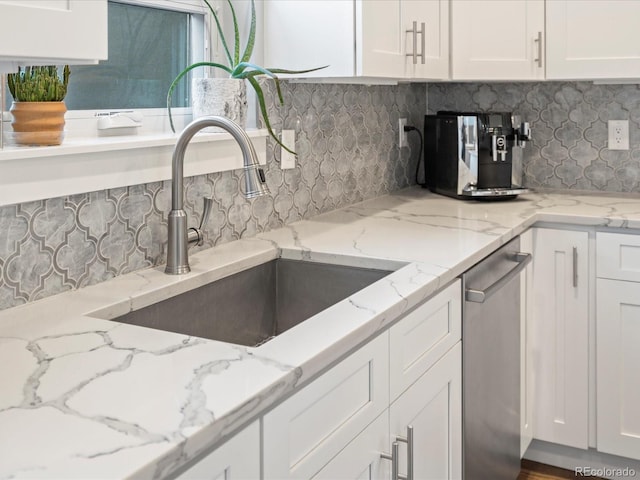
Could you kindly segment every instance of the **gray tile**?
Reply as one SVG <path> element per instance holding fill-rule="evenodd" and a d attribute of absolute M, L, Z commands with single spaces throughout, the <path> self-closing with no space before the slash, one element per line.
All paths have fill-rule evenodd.
<path fill-rule="evenodd" d="M 417 161 L 417 142 L 412 140 L 410 149 L 397 149 L 397 118 L 404 117 L 420 127 L 426 107 L 426 86 L 420 85 L 378 86 L 281 83 L 285 106 L 278 105 L 273 82 L 262 80 L 272 125 L 277 131 L 283 127 L 296 129 L 297 168 L 283 171 L 279 167 L 280 148 L 270 139 L 267 144 L 267 183 L 271 191 L 271 196 L 247 200 L 238 192 L 243 183 L 242 173 L 224 172 L 185 178 L 185 207 L 191 224 L 196 225 L 202 216 L 202 196 L 213 195 L 214 204 L 206 229 L 205 248 L 247 236 L 407 186 L 414 181 L 410 173 Z M 170 208 L 170 182 L 164 181 L 0 208 L 0 310 L 70 289 L 95 284 L 121 274 L 165 262 L 167 229 L 166 217 Z M 511 89 L 509 98 L 518 98 L 518 91 Z"/>

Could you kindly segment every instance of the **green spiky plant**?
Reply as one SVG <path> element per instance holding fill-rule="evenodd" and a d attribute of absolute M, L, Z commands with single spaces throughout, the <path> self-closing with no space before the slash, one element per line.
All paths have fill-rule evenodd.
<path fill-rule="evenodd" d="M 70 73 L 69 65 L 65 65 L 62 70 L 62 77 L 58 71 L 58 67 L 54 66 L 28 66 L 23 69 L 19 68 L 17 73 L 7 74 L 7 81 L 10 92 L 15 101 L 24 102 L 51 102 L 62 101 L 66 96 Z"/>
<path fill-rule="evenodd" d="M 171 111 L 171 100 L 174 89 L 182 78 L 193 69 L 201 67 L 209 67 L 220 68 L 229 74 L 230 78 L 246 79 L 255 90 L 260 109 L 266 128 L 273 139 L 286 150 L 295 155 L 295 152 L 283 144 L 273 131 L 268 115 L 263 91 L 256 77 L 264 75 L 274 80 L 280 105 L 284 104 L 278 74 L 297 74 L 310 72 L 326 68 L 326 66 L 304 70 L 290 70 L 278 68 L 265 68 L 249 62 L 254 49 L 256 29 L 256 16 L 254 0 L 251 0 L 251 23 L 248 37 L 244 52 L 240 56 L 240 36 L 237 19 L 231 0 L 226 0 L 231 12 L 234 30 L 234 50 L 232 55 L 224 35 L 218 16 L 208 0 L 203 0 L 214 18 L 227 61 L 228 65 L 215 62 L 199 62 L 186 67 L 173 81 L 169 88 L 167 96 L 167 106 L 171 128 L 175 132 Z"/>

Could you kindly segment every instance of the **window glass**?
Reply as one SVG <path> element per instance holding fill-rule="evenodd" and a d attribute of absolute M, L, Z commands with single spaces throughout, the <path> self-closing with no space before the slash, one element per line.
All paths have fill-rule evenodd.
<path fill-rule="evenodd" d="M 109 59 L 97 65 L 72 66 L 69 88 L 65 101 L 68 110 L 146 108 L 157 108 L 166 106 L 166 95 L 171 82 L 179 72 L 191 63 L 190 32 L 191 14 L 142 6 L 108 2 Z M 181 82 L 174 94 L 174 106 L 187 106 L 189 102 L 189 82 Z"/>

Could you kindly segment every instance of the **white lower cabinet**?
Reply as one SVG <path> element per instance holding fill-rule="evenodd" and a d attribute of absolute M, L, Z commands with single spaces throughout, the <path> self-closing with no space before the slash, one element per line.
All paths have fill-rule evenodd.
<path fill-rule="evenodd" d="M 461 324 L 462 294 L 460 281 L 456 281 L 426 302 L 409 313 L 400 321 L 390 328 L 390 400 L 394 400 L 411 385 L 431 366 L 461 339 Z"/>
<path fill-rule="evenodd" d="M 533 228 L 533 282 L 532 359 L 535 373 L 534 388 L 535 394 L 534 435 L 536 439 L 584 449 L 588 448 L 589 350 L 589 309 L 588 232 L 541 228 Z"/>
<path fill-rule="evenodd" d="M 597 257 L 596 309 L 597 361 L 597 447 L 599 451 L 640 460 L 640 235 L 598 232 L 596 239 Z"/>
<path fill-rule="evenodd" d="M 373 480 L 390 479 L 391 465 L 389 461 L 381 456 L 381 452 L 386 452 L 389 447 L 389 422 L 388 413 L 386 409 L 381 415 L 354 439 L 337 455 L 312 478 L 316 480 Z"/>
<path fill-rule="evenodd" d="M 597 279 L 597 449 L 602 452 L 628 457 L 640 460 L 640 283 L 605 279 Z"/>
<path fill-rule="evenodd" d="M 459 279 L 400 320 L 387 331 L 381 334 L 264 416 L 263 423 L 264 479 L 304 478 L 331 479 L 354 478 L 389 479 L 392 470 L 406 475 L 410 458 L 415 479 L 460 479 L 462 466 L 461 371 L 460 325 L 461 321 L 461 284 Z M 397 454 L 393 455 L 393 442 L 397 442 Z"/>
<path fill-rule="evenodd" d="M 405 475 L 408 471 L 408 461 L 412 462 L 413 478 L 429 480 L 462 479 L 462 440 L 461 353 L 461 345 L 459 341 L 450 351 L 421 377 L 390 406 L 390 428 L 392 439 L 399 437 L 411 438 L 408 429 L 412 430 L 412 445 L 401 441 L 399 447 L 398 472 Z M 408 454 L 412 448 L 413 454 Z"/>
<path fill-rule="evenodd" d="M 370 479 L 387 480 L 392 478 L 391 473 L 395 470 L 398 474 L 421 480 L 450 480 L 462 478 L 461 360 L 461 343 L 459 342 L 428 370 L 379 417 L 352 441 L 313 478 L 326 480 L 347 479 Z M 396 455 L 393 455 L 393 442 L 398 444 Z M 409 475 L 410 463 L 413 476 Z"/>
<path fill-rule="evenodd" d="M 337 454 L 370 423 L 388 407 L 389 400 L 388 379 L 388 332 L 384 332 L 265 415 L 263 421 L 264 479 L 312 478 Z"/>
<path fill-rule="evenodd" d="M 246 427 L 212 452 L 203 458 L 190 468 L 175 478 L 179 480 L 255 480 L 260 478 L 260 435 L 259 422 L 255 421 Z"/>

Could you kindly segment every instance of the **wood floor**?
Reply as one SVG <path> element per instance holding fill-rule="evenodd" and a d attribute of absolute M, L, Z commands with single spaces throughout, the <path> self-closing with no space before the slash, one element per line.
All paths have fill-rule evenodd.
<path fill-rule="evenodd" d="M 517 479 L 518 480 L 560 480 L 585 478 L 582 476 L 578 476 L 572 471 L 559 468 L 523 459 L 521 465 L 521 472 Z M 598 480 L 600 477 L 588 477 L 593 480 Z"/>

